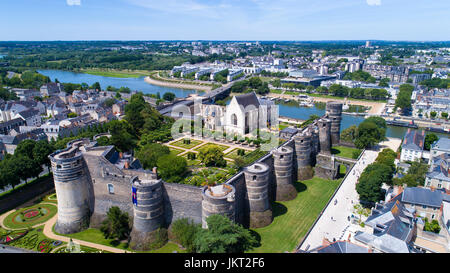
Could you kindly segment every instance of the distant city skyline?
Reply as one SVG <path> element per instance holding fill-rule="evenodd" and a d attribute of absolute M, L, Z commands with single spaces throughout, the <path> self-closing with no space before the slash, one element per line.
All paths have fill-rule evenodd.
<path fill-rule="evenodd" d="M 0 41 L 108 40 L 205 40 L 228 41 L 238 40 L 253 41 L 316 41 L 339 40 L 378 40 L 401 41 L 450 41 L 448 29 L 450 22 L 450 1 L 442 0 L 429 1 L 409 0 L 319 0 L 315 1 L 293 0 L 272 1 L 268 0 L 220 0 L 216 1 L 194 0 L 107 0 L 50 0 L 40 1 L 17 0 L 0 2 L 0 9 L 4 11 L 0 19 Z"/>

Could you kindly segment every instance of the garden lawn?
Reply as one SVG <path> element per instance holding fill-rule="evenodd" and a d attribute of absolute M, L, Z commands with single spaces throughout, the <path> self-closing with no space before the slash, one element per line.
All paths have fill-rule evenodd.
<path fill-rule="evenodd" d="M 281 94 L 282 94 L 283 90 L 274 89 L 270 89 L 270 93 Z"/>
<path fill-rule="evenodd" d="M 238 148 L 233 149 L 231 152 L 230 152 L 226 154 L 225 155 L 226 158 L 229 158 L 234 160 L 236 158 L 240 156 L 237 155 L 237 151 L 240 149 Z M 244 148 L 245 153 L 244 156 L 252 152 L 248 150 L 246 150 Z"/>
<path fill-rule="evenodd" d="M 53 231 L 57 234 L 63 236 L 71 238 L 103 245 L 117 248 L 132 252 L 134 252 L 134 250 L 130 248 L 127 243 L 120 243 L 115 240 L 111 239 L 105 239 L 103 233 L 99 229 L 91 228 L 85 230 L 77 233 L 69 234 L 59 234 L 55 232 L 53 226 Z M 177 245 L 169 242 L 169 243 L 158 249 L 147 252 L 150 253 L 171 253 L 175 250 L 179 252 L 183 252 Z"/>
<path fill-rule="evenodd" d="M 348 158 L 353 159 L 357 159 L 357 157 L 354 157 L 352 153 L 357 152 L 358 157 L 361 152 L 361 150 L 360 149 L 347 147 L 341 146 L 335 146 L 333 147 L 332 148 L 332 154 L 336 155 L 336 156 Z"/>
<path fill-rule="evenodd" d="M 180 248 L 177 244 L 170 242 L 167 243 L 167 244 L 160 248 L 155 250 L 147 251 L 144 253 L 172 253 L 175 251 L 177 251 L 177 253 L 186 253 L 186 251 L 181 249 Z"/>
<path fill-rule="evenodd" d="M 197 159 L 193 160 L 191 160 L 187 159 L 187 153 L 182 156 L 183 157 L 187 160 L 187 165 L 189 166 L 193 166 L 200 165 L 201 163 L 201 161 Z"/>
<path fill-rule="evenodd" d="M 191 139 L 191 140 L 190 144 L 184 144 L 183 141 L 185 139 L 181 139 L 181 140 L 171 143 L 170 145 L 186 149 L 190 149 L 203 143 L 203 141 Z"/>
<path fill-rule="evenodd" d="M 56 214 L 57 210 L 57 206 L 49 204 L 40 204 L 35 205 L 17 210 L 16 212 L 10 214 L 5 218 L 3 223 L 7 228 L 16 229 L 31 227 L 35 225 L 43 223 L 47 221 Z M 37 209 L 40 207 L 47 211 L 45 215 L 41 216 L 36 216 L 32 218 L 25 219 L 25 221 L 21 222 L 17 220 L 20 213 L 21 212 L 32 209 Z"/>
<path fill-rule="evenodd" d="M 185 151 L 183 150 L 174 148 L 170 147 L 169 146 L 170 153 L 174 155 L 177 155 Z"/>
<path fill-rule="evenodd" d="M 69 234 L 60 234 L 54 231 L 54 227 L 53 226 L 53 231 L 57 234 L 63 236 L 84 241 L 100 244 L 107 246 L 108 246 L 131 251 L 128 247 L 128 244 L 124 243 L 117 242 L 116 240 L 110 239 L 105 239 L 103 234 L 99 229 L 91 228 L 82 231 L 77 233 Z"/>
<path fill-rule="evenodd" d="M 327 180 L 316 177 L 309 180 L 293 183 L 297 189 L 298 195 L 294 200 L 281 202 L 276 202 L 272 204 L 274 219 L 272 223 L 267 227 L 252 229 L 261 236 L 261 246 L 249 251 L 253 253 L 282 253 L 286 251 L 292 252 L 306 234 L 334 192 L 342 179 L 336 180 Z"/>
<path fill-rule="evenodd" d="M 147 76 L 149 72 L 141 71 L 136 71 L 116 70 L 96 69 L 85 69 L 81 72 L 88 74 L 102 76 L 108 77 L 123 78 L 137 78 L 145 76 Z"/>
<path fill-rule="evenodd" d="M 210 148 L 209 147 L 215 146 L 219 148 L 222 152 L 230 147 L 230 146 L 216 144 L 214 143 L 207 143 L 207 144 L 200 146 L 194 149 L 195 151 L 199 151 L 203 148 L 206 147 Z"/>
<path fill-rule="evenodd" d="M 281 122 L 280 124 L 279 122 L 279 129 L 282 130 L 290 126 L 291 125 L 285 122 Z"/>

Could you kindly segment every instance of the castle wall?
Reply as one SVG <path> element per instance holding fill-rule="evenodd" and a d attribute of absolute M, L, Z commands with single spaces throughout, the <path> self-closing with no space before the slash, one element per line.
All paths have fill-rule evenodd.
<path fill-rule="evenodd" d="M 202 223 L 202 188 L 190 185 L 171 183 L 164 182 L 162 187 L 163 193 L 164 202 L 165 218 L 166 223 L 169 224 L 178 219 L 183 218 L 190 218 L 196 223 Z"/>
<path fill-rule="evenodd" d="M 130 178 L 134 175 L 130 174 L 127 174 L 105 159 L 101 157 L 85 153 L 84 156 L 88 166 L 91 180 L 95 197 L 94 206 L 94 210 L 90 220 L 90 226 L 99 228 L 108 211 L 113 206 L 118 206 L 123 211 L 128 213 L 130 217 L 133 215 L 133 211 L 131 193 L 131 187 Z M 112 185 L 114 193 L 110 193 L 108 186 Z"/>

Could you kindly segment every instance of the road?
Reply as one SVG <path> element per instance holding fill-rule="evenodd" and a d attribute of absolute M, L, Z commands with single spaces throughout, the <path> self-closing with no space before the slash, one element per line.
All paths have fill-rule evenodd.
<path fill-rule="evenodd" d="M 332 242 L 334 240 L 347 240 L 348 238 L 349 231 L 359 228 L 352 225 L 348 218 L 353 212 L 353 206 L 359 202 L 359 196 L 356 190 L 356 184 L 361 173 L 369 164 L 373 163 L 381 150 L 385 148 L 392 148 L 395 152 L 402 141 L 399 139 L 392 138 L 380 144 L 379 148 L 375 150 L 366 150 L 342 183 L 341 186 L 321 216 L 312 230 L 302 244 L 300 248 L 301 250 L 312 249 L 322 245 L 324 239 L 327 239 Z"/>

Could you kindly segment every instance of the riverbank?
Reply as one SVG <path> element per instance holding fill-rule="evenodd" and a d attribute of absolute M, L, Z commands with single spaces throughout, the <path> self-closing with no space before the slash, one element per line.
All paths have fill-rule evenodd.
<path fill-rule="evenodd" d="M 386 103 L 357 100 L 345 100 L 344 98 L 336 97 L 331 98 L 319 97 L 313 97 L 314 101 L 317 102 L 325 102 L 325 103 L 329 101 L 345 101 L 347 104 L 352 105 L 361 105 L 367 107 L 371 107 L 367 114 L 376 115 L 380 115 L 385 107 Z M 284 94 L 269 93 L 267 96 L 271 97 L 287 99 L 293 99 L 297 97 L 296 95 Z"/>
<path fill-rule="evenodd" d="M 124 70 L 94 69 L 81 69 L 81 73 L 100 76 L 108 77 L 121 78 L 139 78 L 147 75 L 151 72 L 150 71 L 132 70 Z"/>
<path fill-rule="evenodd" d="M 155 72 L 157 73 L 152 73 L 151 75 L 144 78 L 145 82 L 155 85 L 168 87 L 184 89 L 193 89 L 205 91 L 209 91 L 212 90 L 213 86 L 212 85 L 198 84 L 192 83 L 192 84 L 185 82 L 176 81 L 172 81 L 168 79 L 161 78 L 159 75 L 159 72 Z"/>

